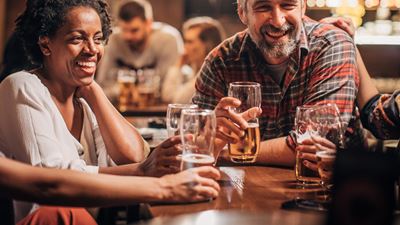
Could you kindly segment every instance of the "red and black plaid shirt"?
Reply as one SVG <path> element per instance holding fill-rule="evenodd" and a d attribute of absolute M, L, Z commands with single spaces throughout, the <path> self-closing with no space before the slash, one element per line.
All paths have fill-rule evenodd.
<path fill-rule="evenodd" d="M 296 110 L 296 106 L 334 103 L 338 106 L 344 123 L 349 124 L 350 120 L 355 118 L 355 101 L 359 83 L 358 71 L 356 65 L 355 47 L 353 41 L 347 33 L 330 25 L 318 23 L 308 18 L 304 18 L 302 31 L 297 49 L 290 55 L 282 86 L 276 83 L 267 69 L 265 61 L 260 51 L 250 37 L 246 30 L 238 33 L 225 41 L 210 53 L 202 67 L 196 83 L 196 93 L 192 100 L 202 108 L 209 108 L 213 109 L 222 97 L 227 96 L 229 83 L 237 81 L 251 81 L 260 83 L 262 88 L 262 114 L 260 118 L 260 130 L 262 134 L 262 140 L 270 139 L 285 136 L 293 129 Z"/>

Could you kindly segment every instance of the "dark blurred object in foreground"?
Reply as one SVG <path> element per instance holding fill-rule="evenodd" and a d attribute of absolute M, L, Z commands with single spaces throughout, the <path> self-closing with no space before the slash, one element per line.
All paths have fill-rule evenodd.
<path fill-rule="evenodd" d="M 331 208 L 328 214 L 327 221 L 327 225 L 380 225 L 384 224 L 389 225 L 393 223 L 393 215 L 395 207 L 395 181 L 399 175 L 399 161 L 397 152 L 393 151 L 384 153 L 346 150 L 338 153 L 336 161 L 334 177 L 334 188 Z"/>

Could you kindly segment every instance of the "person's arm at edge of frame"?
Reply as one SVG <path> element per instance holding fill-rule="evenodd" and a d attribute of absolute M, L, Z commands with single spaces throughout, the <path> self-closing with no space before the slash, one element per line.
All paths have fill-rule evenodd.
<path fill-rule="evenodd" d="M 19 200 L 30 201 L 34 201 L 41 204 L 45 204 L 65 206 L 82 206 L 86 207 L 95 206 L 101 206 L 129 204 L 133 202 L 152 202 L 169 201 L 173 202 L 186 201 L 194 201 L 203 200 L 212 197 L 217 197 L 219 189 L 218 184 L 211 179 L 218 179 L 220 175 L 216 169 L 209 167 L 203 167 L 185 171 L 175 175 L 168 175 L 161 178 L 139 177 L 126 177 L 98 174 L 90 174 L 67 170 L 63 170 L 34 167 L 18 162 L 4 158 L 0 158 L 0 196 L 11 197 Z M 189 183 L 197 183 L 198 185 L 190 187 Z"/>

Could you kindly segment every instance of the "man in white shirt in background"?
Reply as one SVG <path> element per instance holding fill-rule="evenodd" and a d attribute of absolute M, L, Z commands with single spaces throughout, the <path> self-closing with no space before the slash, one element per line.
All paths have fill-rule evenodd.
<path fill-rule="evenodd" d="M 174 28 L 168 24 L 157 22 L 153 22 L 153 16 L 151 4 L 145 0 L 126 0 L 120 5 L 118 16 L 118 28 L 114 30 L 112 35 L 110 36 L 108 45 L 98 71 L 96 79 L 105 92 L 108 97 L 112 99 L 118 96 L 118 86 L 116 69 L 132 69 L 141 72 L 154 71 L 156 76 L 160 76 L 161 86 L 165 75 L 169 67 L 175 63 L 183 52 L 183 42 L 179 32 Z"/>

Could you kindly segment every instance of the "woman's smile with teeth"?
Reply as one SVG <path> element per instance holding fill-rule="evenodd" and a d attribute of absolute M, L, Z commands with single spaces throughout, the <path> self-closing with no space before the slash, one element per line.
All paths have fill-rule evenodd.
<path fill-rule="evenodd" d="M 80 61 L 80 63 L 78 60 L 77 65 L 78 65 L 82 67 L 95 67 L 96 65 L 96 63 L 94 62 L 84 62 Z"/>

